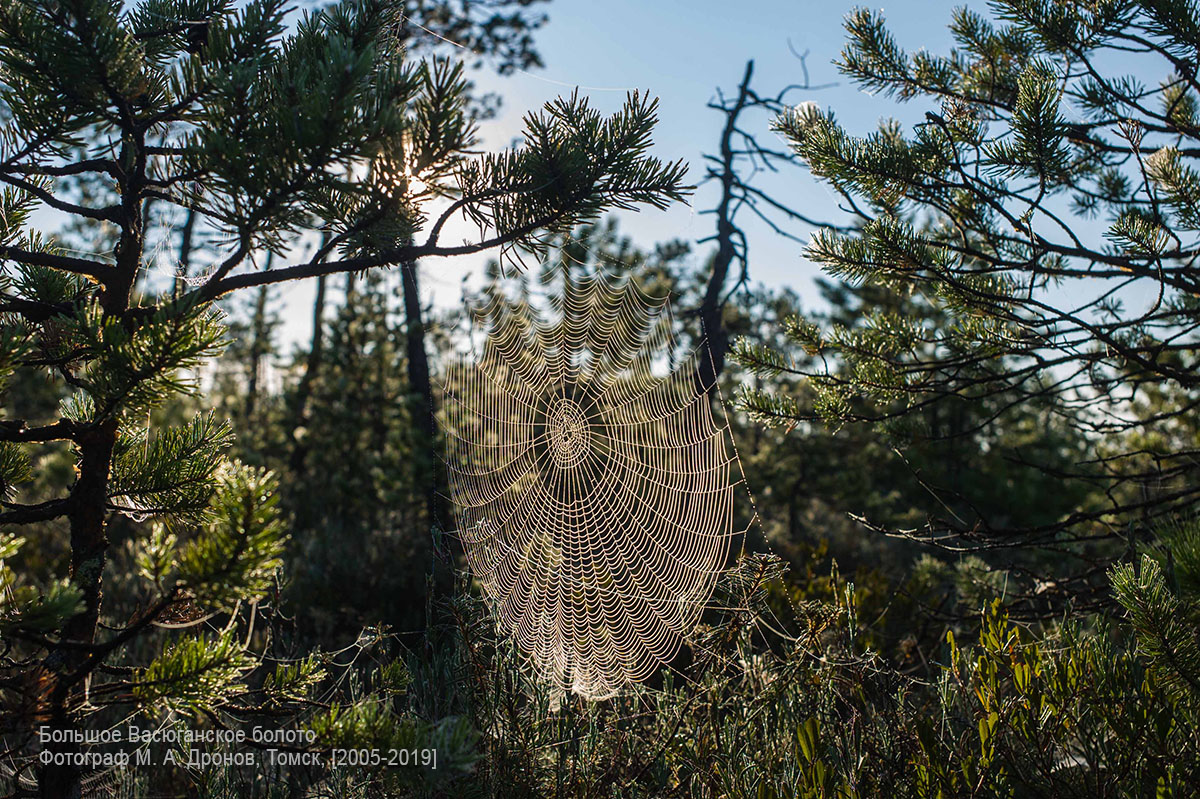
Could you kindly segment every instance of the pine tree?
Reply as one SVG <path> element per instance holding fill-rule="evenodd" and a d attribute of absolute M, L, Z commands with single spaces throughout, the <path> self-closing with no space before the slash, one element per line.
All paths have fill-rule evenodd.
<path fill-rule="evenodd" d="M 395 308 L 400 276 L 375 270 L 358 279 L 328 324 L 321 369 L 310 385 L 309 422 L 296 433 L 307 453 L 304 470 L 293 473 L 282 463 L 278 470 L 289 477 L 283 500 L 293 513 L 295 550 L 289 591 L 297 600 L 298 622 L 337 634 L 351 626 L 384 621 L 399 630 L 420 630 L 426 617 L 426 580 L 432 562 L 430 520 L 424 518 L 427 478 L 440 464 L 427 462 L 414 418 L 424 408 L 414 404 L 405 376 L 404 333 Z M 281 398 L 285 407 L 295 402 L 299 387 L 288 387 Z M 369 582 L 355 580 L 364 571 L 374 576 Z M 286 448 L 275 448 L 276 457 L 286 454 Z"/>
<path fill-rule="evenodd" d="M 876 133 L 856 137 L 827 112 L 807 103 L 781 116 L 777 126 L 814 174 L 840 194 L 855 215 L 856 230 L 819 229 L 805 252 L 834 277 L 921 303 L 942 319 L 937 324 L 881 308 L 853 325 L 816 326 L 799 318 L 787 328 L 791 342 L 820 357 L 802 366 L 746 346 L 738 354 L 749 366 L 801 376 L 814 392 L 816 413 L 835 426 L 867 424 L 901 448 L 932 431 L 921 418 L 931 407 L 964 401 L 989 411 L 952 435 L 985 436 L 1013 467 L 1097 497 L 1047 520 L 1020 513 L 961 517 L 931 512 L 924 529 L 903 531 L 886 519 L 877 528 L 972 550 L 1034 546 L 1056 551 L 1067 542 L 1088 542 L 1072 550 L 1093 562 L 1120 554 L 1122 536 L 1150 536 L 1153 519 L 1194 506 L 1200 494 L 1192 448 L 1165 446 L 1157 431 L 1183 422 L 1197 401 L 1198 240 L 1200 186 L 1195 58 L 1200 16 L 1191 0 L 1167 2 L 1000 0 L 991 4 L 997 22 L 964 8 L 954 13 L 951 29 L 957 45 L 948 56 L 902 50 L 877 13 L 859 9 L 850 15 L 839 68 L 865 88 L 926 107 L 925 119 L 908 135 L 896 121 L 884 120 Z M 1016 414 L 1063 420 L 1091 445 L 1064 464 L 996 434 Z M 803 418 L 787 396 L 768 391 L 745 396 L 745 405 L 766 414 Z M 1147 415 L 1143 397 L 1164 392 L 1173 398 Z M 1121 67 L 1163 76 L 1158 86 L 1147 86 Z M 1051 593 L 1067 585 L 1056 581 L 1040 586 Z M 1104 573 L 1088 564 L 1075 572 Z"/>
<path fill-rule="evenodd" d="M 1118 564 L 1109 573 L 1116 599 L 1126 611 L 1137 638 L 1137 648 L 1159 680 L 1179 698 L 1193 707 L 1200 707 L 1200 519 L 1193 517 L 1163 525 L 1154 541 L 1142 555 L 1139 562 Z"/>
<path fill-rule="evenodd" d="M 0 4 L 0 102 L 5 126 L 0 140 L 0 254 L 4 269 L 0 292 L 0 378 L 19 384 L 49 376 L 68 393 L 56 418 L 5 419 L 0 425 L 0 483 L 5 493 L 0 525 L 37 525 L 38 535 L 67 536 L 67 571 L 38 587 L 10 568 L 3 597 L 5 725 L 22 749 L 37 724 L 65 731 L 105 722 L 97 707 L 237 715 L 259 704 L 284 703 L 315 680 L 316 665 L 295 668 L 254 691 L 240 686 L 257 660 L 249 648 L 256 604 L 270 593 L 284 546 L 285 528 L 271 475 L 225 462 L 230 429 L 209 414 L 150 430 L 155 408 L 195 386 L 195 372 L 223 345 L 223 327 L 211 303 L 230 293 L 289 281 L 538 242 L 608 208 L 661 205 L 683 196 L 683 166 L 648 156 L 656 102 L 634 93 L 618 113 L 606 119 L 576 95 L 527 116 L 523 147 L 495 155 L 467 157 L 472 139 L 462 69 L 442 60 L 407 64 L 400 46 L 405 18 L 378 0 L 350 0 L 292 21 L 278 0 L 235 5 L 224 0 L 150 0 L 130 6 L 105 0 L 6 0 Z M 155 221 L 176 210 L 216 236 L 222 257 L 185 292 L 156 290 Z M 157 520 L 152 533 L 134 542 L 144 601 L 129 617 L 106 616 L 101 589 L 114 575 L 108 522 L 113 515 Z M 27 224 L 39 205 L 67 218 L 103 223 L 112 245 L 93 254 L 70 253 Z M 74 452 L 76 476 L 67 494 L 33 501 L 19 493 L 44 447 L 66 445 Z M 314 228 L 328 235 L 311 259 L 257 271 L 245 268 L 256 252 L 286 250 L 287 241 Z M 85 770 L 74 764 L 50 763 L 36 773 L 42 796 L 80 796 Z M 459 212 L 480 226 L 474 242 L 445 244 L 442 229 Z M 165 619 L 192 625 L 192 632 L 170 644 L 154 625 Z M 197 632 L 196 621 L 220 613 L 230 620 L 216 636 Z M 5 563 L 19 556 L 20 537 L 4 534 Z M 423 209 L 432 197 L 449 198 L 441 215 L 428 219 Z M 72 178 L 89 177 L 93 191 L 71 192 Z"/>

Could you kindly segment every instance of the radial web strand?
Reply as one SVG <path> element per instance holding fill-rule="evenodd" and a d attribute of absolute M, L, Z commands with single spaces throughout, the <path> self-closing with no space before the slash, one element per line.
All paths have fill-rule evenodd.
<path fill-rule="evenodd" d="M 442 411 L 451 498 L 458 510 L 460 536 L 470 568 L 498 622 L 545 681 L 588 698 L 606 698 L 647 677 L 673 658 L 697 622 L 741 532 L 733 530 L 734 475 L 739 472 L 727 430 L 714 421 L 709 397 L 698 379 L 697 351 L 681 353 L 673 335 L 668 300 L 646 296 L 631 278 L 561 269 L 558 289 L 540 303 L 498 294 L 474 316 L 484 335 L 480 353 L 450 365 L 445 377 Z"/>

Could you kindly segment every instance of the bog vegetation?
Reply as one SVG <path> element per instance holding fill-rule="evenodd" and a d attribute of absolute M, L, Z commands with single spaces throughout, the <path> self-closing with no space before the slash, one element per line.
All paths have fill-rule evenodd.
<path fill-rule="evenodd" d="M 652 153 L 656 102 L 635 94 L 611 117 L 573 94 L 527 116 L 521 145 L 498 154 L 475 153 L 474 128 L 500 101 L 476 92 L 452 39 L 506 72 L 539 64 L 533 38 L 544 16 L 534 0 L 411 3 L 352 0 L 296 14 L 276 0 L 0 0 L 0 734 L 0 793 L 6 796 L 987 797 L 1188 797 L 1200 791 L 1200 336 L 1200 12 L 1192 0 L 1002 0 L 954 12 L 952 53 L 906 52 L 876 12 L 851 11 L 838 67 L 847 79 L 922 109 L 920 124 L 848 131 L 831 110 L 755 87 L 752 67 L 718 103 L 707 177 Z M 747 550 L 725 573 L 686 655 L 645 684 L 604 702 L 587 702 L 533 680 L 466 574 L 445 492 L 434 385 L 450 357 L 465 347 L 470 307 L 566 272 L 628 275 L 651 293 L 671 292 L 679 340 L 701 349 L 703 384 L 719 383 L 755 504 L 738 504 Z M 113 769 L 84 762 L 79 737 L 132 724 L 165 729 L 298 731 L 308 749 L 438 750 L 436 770 L 325 762 Z M 711 240 L 634 243 L 605 213 L 683 201 L 701 178 L 720 187 Z M 740 215 L 758 214 L 823 270 L 819 302 L 789 290 L 756 289 Z M 418 280 L 448 256 L 492 251 L 484 288 L 448 311 L 422 306 Z M 754 160 L 826 185 L 842 200 L 838 218 L 811 220 L 754 183 Z M 292 351 L 282 350 L 279 286 L 300 279 L 313 285 L 312 335 Z M 452 242 L 443 229 L 456 213 L 476 223 L 477 239 Z M 764 112 L 789 149 L 778 150 L 749 119 Z"/>

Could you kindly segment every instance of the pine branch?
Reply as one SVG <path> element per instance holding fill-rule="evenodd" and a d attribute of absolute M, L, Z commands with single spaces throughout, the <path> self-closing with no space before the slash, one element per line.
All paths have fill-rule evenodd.
<path fill-rule="evenodd" d="M 66 499 L 55 499 L 32 505 L 22 505 L 4 502 L 0 504 L 6 510 L 0 511 L 0 524 L 28 524 L 62 518 L 70 512 L 70 501 Z"/>
<path fill-rule="evenodd" d="M 48 442 L 64 440 L 73 440 L 80 431 L 80 426 L 67 419 L 60 419 L 58 422 L 44 426 L 29 428 L 24 420 L 6 420 L 0 421 L 0 441 L 28 443 L 33 442 Z"/>
<path fill-rule="evenodd" d="M 91 277 L 99 281 L 112 272 L 110 266 L 100 262 L 42 252 L 31 251 L 8 245 L 0 244 L 0 258 L 10 259 L 19 263 L 52 268 L 75 274 Z"/>

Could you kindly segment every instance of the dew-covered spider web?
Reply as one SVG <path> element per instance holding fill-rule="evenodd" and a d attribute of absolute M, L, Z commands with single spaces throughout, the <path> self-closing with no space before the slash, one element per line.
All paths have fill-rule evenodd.
<path fill-rule="evenodd" d="M 668 298 L 647 295 L 630 277 L 563 269 L 546 297 L 497 293 L 472 315 L 482 343 L 447 370 L 442 407 L 451 497 L 458 510 L 460 538 L 471 570 L 503 631 L 510 635 L 544 681 L 589 698 L 604 698 L 644 679 L 673 658 L 698 621 L 744 530 L 734 530 L 733 491 L 742 479 L 726 426 L 716 424 L 707 390 L 697 375 L 701 348 L 682 350 L 675 337 Z"/>

